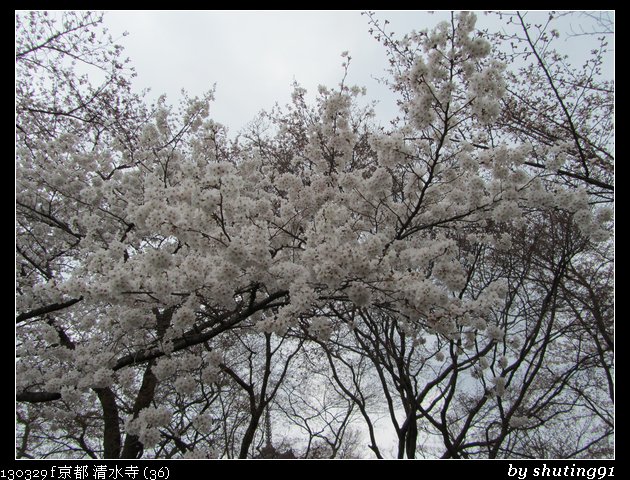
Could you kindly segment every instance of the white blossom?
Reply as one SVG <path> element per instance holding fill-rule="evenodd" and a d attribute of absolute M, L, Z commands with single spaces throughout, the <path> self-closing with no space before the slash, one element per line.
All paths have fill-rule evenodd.
<path fill-rule="evenodd" d="M 514 415 L 510 418 L 509 425 L 513 428 L 521 428 L 526 426 L 529 422 L 529 418 L 525 416 L 518 416 Z"/>
<path fill-rule="evenodd" d="M 330 337 L 332 332 L 332 325 L 329 319 L 325 317 L 316 317 L 311 320 L 309 328 L 309 332 L 319 340 L 323 341 L 327 341 Z"/>

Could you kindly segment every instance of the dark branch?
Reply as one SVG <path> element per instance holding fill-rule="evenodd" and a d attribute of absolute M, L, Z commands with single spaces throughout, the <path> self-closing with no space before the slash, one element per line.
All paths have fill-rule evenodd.
<path fill-rule="evenodd" d="M 72 299 L 68 301 L 59 303 L 55 303 L 26 312 L 19 314 L 16 318 L 16 323 L 24 322 L 29 319 L 47 314 L 67 308 L 81 301 L 84 297 L 81 297 L 77 299 Z"/>

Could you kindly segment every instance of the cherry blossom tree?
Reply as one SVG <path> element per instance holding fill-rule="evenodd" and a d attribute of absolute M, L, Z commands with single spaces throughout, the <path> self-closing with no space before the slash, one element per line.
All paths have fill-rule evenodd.
<path fill-rule="evenodd" d="M 97 32 L 98 16 L 70 14 L 57 23 L 44 13 L 16 15 L 16 373 L 17 455 L 23 457 L 256 457 L 272 436 L 265 420 L 282 417 L 307 433 L 305 456 L 350 452 L 357 434 L 345 435 L 351 422 L 366 428 L 368 449 L 379 458 L 387 455 L 376 432 L 376 414 L 386 413 L 399 441 L 396 456 L 486 457 L 548 455 L 558 453 L 542 449 L 556 424 L 572 422 L 571 439 L 562 455 L 608 455 L 613 429 L 612 210 L 613 176 L 611 84 L 597 84 L 595 61 L 573 78 L 539 41 L 532 40 L 532 29 L 518 13 L 519 37 L 533 63 L 515 74 L 506 67 L 505 38 L 477 32 L 474 13 L 455 13 L 431 31 L 413 32 L 398 41 L 369 13 L 372 31 L 390 55 L 392 89 L 399 96 L 400 116 L 389 128 L 377 127 L 370 107 L 363 106 L 364 89 L 345 83 L 352 58 L 344 52 L 343 79 L 336 88 L 320 87 L 315 103 L 295 84 L 291 105 L 263 114 L 235 141 L 209 116 L 212 91 L 201 98 L 184 98 L 176 109 L 163 98 L 150 107 L 132 93 L 119 46 Z M 315 372 L 326 372 L 319 392 L 331 392 L 327 399 L 313 395 Z M 82 64 L 101 73 L 80 75 Z"/>
<path fill-rule="evenodd" d="M 589 242 L 583 237 L 593 233 L 592 226 L 557 213 L 549 214 L 538 208 L 528 208 L 519 220 L 528 219 L 526 228 L 491 223 L 479 233 L 508 241 L 509 245 L 457 237 L 460 260 L 466 267 L 466 283 L 457 296 L 478 295 L 494 280 L 505 282 L 507 296 L 490 311 L 502 329 L 484 327 L 491 342 L 484 345 L 476 338 L 454 327 L 456 342 L 433 344 L 401 325 L 396 317 L 351 309 L 337 309 L 335 316 L 345 316 L 353 325 L 353 335 L 340 337 L 341 351 L 362 350 L 374 365 L 398 444 L 397 456 L 546 456 L 559 457 L 610 455 L 613 430 L 612 309 L 607 309 L 606 319 L 591 309 L 602 301 L 611 306 L 611 254 L 608 242 Z M 611 89 L 609 82 L 597 83 L 595 69 L 601 65 L 602 49 L 592 52 L 596 57 L 577 72 L 568 69 L 548 44 L 556 35 L 545 36 L 540 26 L 536 48 L 529 35 L 531 26 L 526 24 L 522 15 L 516 14 L 525 49 L 520 55 L 532 55 L 536 62 L 522 69 L 506 89 L 501 120 L 487 127 L 484 141 L 474 140 L 474 148 L 480 152 L 500 146 L 503 138 L 510 143 L 529 142 L 535 161 L 525 160 L 525 166 L 549 171 L 536 177 L 547 184 L 544 191 L 556 191 L 561 182 L 581 191 L 585 205 L 611 202 L 612 143 L 608 129 L 612 103 L 600 96 Z M 376 36 L 389 48 L 393 74 L 405 75 L 415 53 L 412 35 L 396 41 L 370 16 Z M 582 289 L 573 283 L 574 268 L 600 271 L 601 279 L 583 282 L 591 291 L 586 322 L 584 303 L 568 292 Z M 562 451 L 551 447 L 554 429 L 561 425 L 566 433 L 570 424 L 576 426 L 562 443 Z M 423 451 L 417 452 L 419 429 L 424 431 L 423 437 L 436 439 Z M 340 355 L 324 345 L 332 362 L 347 366 Z M 397 84 L 405 106 L 412 94 L 401 82 Z M 491 345 L 512 330 L 515 334 L 508 344 Z M 531 109 L 520 117 L 528 121 L 513 122 L 513 111 Z M 533 454 L 527 445 L 551 445 Z M 564 136 L 565 154 L 553 143 Z M 545 125 L 556 125 L 553 136 L 544 132 Z M 471 377 L 482 382 L 475 395 Z M 583 86 L 579 95 L 566 91 L 578 85 Z M 518 78 L 540 79 L 539 83 L 518 82 Z M 545 437 L 545 441 L 531 442 L 533 433 Z M 461 348 L 474 349 L 462 360 Z M 545 121 L 536 116 L 539 109 L 547 113 Z M 565 106 L 577 97 L 570 114 Z M 602 208 L 599 215 L 610 215 L 610 209 Z M 566 165 L 555 163 L 560 155 Z M 554 76 L 544 74 L 553 68 Z M 496 402 L 489 399 L 489 394 L 496 396 Z"/>

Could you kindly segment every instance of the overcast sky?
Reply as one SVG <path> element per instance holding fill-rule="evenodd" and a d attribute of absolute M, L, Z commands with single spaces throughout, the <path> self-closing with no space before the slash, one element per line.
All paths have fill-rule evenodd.
<path fill-rule="evenodd" d="M 367 87 L 367 100 L 381 100 L 376 112 L 384 122 L 396 114 L 387 90 L 373 78 L 384 76 L 387 65 L 385 50 L 368 32 L 368 18 L 358 11 L 110 11 L 105 14 L 105 25 L 125 48 L 125 55 L 130 57 L 138 75 L 134 82 L 137 89 L 151 88 L 151 99 L 165 93 L 170 103 L 176 103 L 183 87 L 191 96 L 203 94 L 216 84 L 216 99 L 210 112 L 213 119 L 228 126 L 234 134 L 262 109 L 269 109 L 277 102 L 283 105 L 289 102 L 293 79 L 307 89 L 311 99 L 315 97 L 319 83 L 334 88 L 340 81 L 343 74 L 341 53 L 348 50 L 352 58 L 347 83 Z M 391 21 L 387 28 L 401 35 L 415 29 L 431 28 L 448 16 L 448 12 L 428 13 L 424 11 L 382 11 L 375 14 L 378 19 Z M 479 14 L 478 26 L 499 26 L 495 18 Z M 580 38 L 574 38 L 569 49 L 575 52 L 585 51 Z M 119 38 L 125 30 L 129 36 Z"/>
<path fill-rule="evenodd" d="M 199 11 L 113 12 L 106 13 L 105 22 L 114 36 L 128 30 L 130 36 L 120 39 L 138 74 L 134 83 L 138 88 L 151 87 L 153 98 L 165 92 L 170 102 L 177 99 L 182 88 L 194 96 L 209 90 L 216 82 L 216 93 L 212 117 L 235 131 L 251 120 L 262 109 L 270 109 L 276 101 L 282 105 L 289 103 L 293 80 L 299 82 L 314 98 L 319 84 L 334 87 L 341 81 L 343 74 L 341 53 L 347 50 L 352 58 L 347 83 L 367 87 L 369 99 L 383 98 L 389 92 L 372 77 L 383 77 L 387 64 L 385 50 L 368 33 L 368 19 L 358 11 L 228 12 Z M 435 22 L 435 17 L 424 12 L 391 12 L 380 16 L 401 25 L 400 32 L 429 27 Z M 386 109 L 390 102 L 382 102 L 381 110 L 385 116 L 393 114 L 393 109 Z"/>

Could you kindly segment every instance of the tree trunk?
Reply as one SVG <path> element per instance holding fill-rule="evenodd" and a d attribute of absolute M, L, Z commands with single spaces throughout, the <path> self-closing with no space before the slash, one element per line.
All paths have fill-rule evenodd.
<path fill-rule="evenodd" d="M 145 408 L 149 407 L 154 397 L 155 390 L 157 383 L 157 379 L 151 369 L 154 363 L 152 360 L 148 365 L 143 377 L 143 381 L 135 401 L 133 409 L 133 418 L 136 419 L 140 411 Z M 127 435 L 122 452 L 121 458 L 139 458 L 143 452 L 143 446 L 139 439 L 136 435 Z"/>
<path fill-rule="evenodd" d="M 102 407 L 104 422 L 104 433 L 103 440 L 104 458 L 108 459 L 120 457 L 121 443 L 121 436 L 119 424 L 119 415 L 114 392 L 109 388 L 94 388 Z"/>
<path fill-rule="evenodd" d="M 242 441 L 239 456 L 240 459 L 246 459 L 250 447 L 253 441 L 255 433 L 258 427 L 260 419 L 262 415 L 263 410 L 262 408 L 255 411 L 252 415 L 251 419 Z"/>

